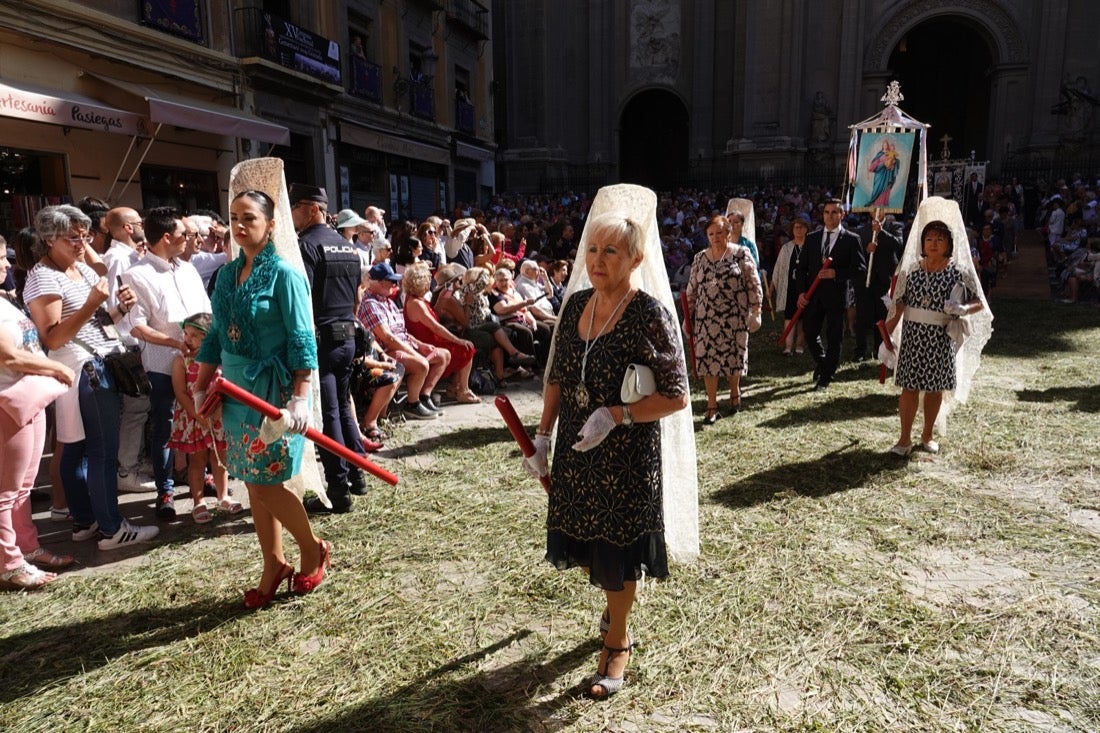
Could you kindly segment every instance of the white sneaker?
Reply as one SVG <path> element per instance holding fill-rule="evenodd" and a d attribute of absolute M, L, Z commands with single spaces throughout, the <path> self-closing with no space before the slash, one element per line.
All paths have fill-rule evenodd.
<path fill-rule="evenodd" d="M 94 522 L 88 527 L 81 527 L 75 524 L 73 525 L 72 536 L 72 542 L 78 542 L 88 540 L 93 538 L 100 533 L 98 523 Z"/>
<path fill-rule="evenodd" d="M 159 527 L 152 525 L 134 525 L 124 519 L 119 528 L 113 536 L 100 539 L 97 546 L 101 550 L 113 550 L 150 541 L 159 534 Z"/>

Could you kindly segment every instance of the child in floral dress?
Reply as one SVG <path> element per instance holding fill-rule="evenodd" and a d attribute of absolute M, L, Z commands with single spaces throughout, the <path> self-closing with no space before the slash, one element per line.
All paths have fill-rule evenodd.
<path fill-rule="evenodd" d="M 188 482 L 194 505 L 192 516 L 196 523 L 211 522 L 212 514 L 204 499 L 204 482 L 207 464 L 211 466 L 214 484 L 219 508 L 231 515 L 244 511 L 242 505 L 228 496 L 228 475 L 221 458 L 225 453 L 226 445 L 220 412 L 205 418 L 198 415 L 199 405 L 195 405 L 192 394 L 199 367 L 193 356 L 198 350 L 211 325 L 212 317 L 210 313 L 199 313 L 188 317 L 183 323 L 183 339 L 191 356 L 177 355 L 172 365 L 172 378 L 176 401 L 173 417 L 173 427 L 168 446 L 188 455 Z"/>

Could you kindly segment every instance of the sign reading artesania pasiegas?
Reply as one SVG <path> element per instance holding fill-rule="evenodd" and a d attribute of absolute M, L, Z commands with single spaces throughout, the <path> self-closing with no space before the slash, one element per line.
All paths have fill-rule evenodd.
<path fill-rule="evenodd" d="M 97 104 L 78 95 L 61 92 L 38 91 L 27 87 L 20 87 L 0 81 L 0 116 L 10 117 L 65 126 L 133 135 L 144 133 L 146 126 L 142 115 Z"/>

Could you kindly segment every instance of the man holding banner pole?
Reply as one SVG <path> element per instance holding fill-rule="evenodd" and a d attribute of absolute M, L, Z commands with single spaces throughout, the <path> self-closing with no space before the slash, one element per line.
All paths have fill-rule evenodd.
<path fill-rule="evenodd" d="M 855 280 L 855 289 L 857 316 L 854 361 L 861 362 L 876 355 L 881 338 L 875 323 L 885 318 L 887 310 L 883 297 L 888 293 L 893 276 L 904 249 L 903 241 L 895 232 L 895 224 L 892 214 L 884 218 L 876 217 L 875 212 L 867 225 L 860 228 L 858 233 L 867 258 L 866 276 Z M 868 333 L 872 334 L 872 349 L 868 352 Z"/>

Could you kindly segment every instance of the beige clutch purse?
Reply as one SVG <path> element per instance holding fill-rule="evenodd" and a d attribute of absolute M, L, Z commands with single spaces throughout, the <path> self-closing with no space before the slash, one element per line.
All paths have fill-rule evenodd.
<path fill-rule="evenodd" d="M 630 364 L 627 368 L 621 388 L 620 397 L 624 404 L 632 404 L 656 392 L 655 378 L 654 373 L 649 367 L 639 364 Z"/>

